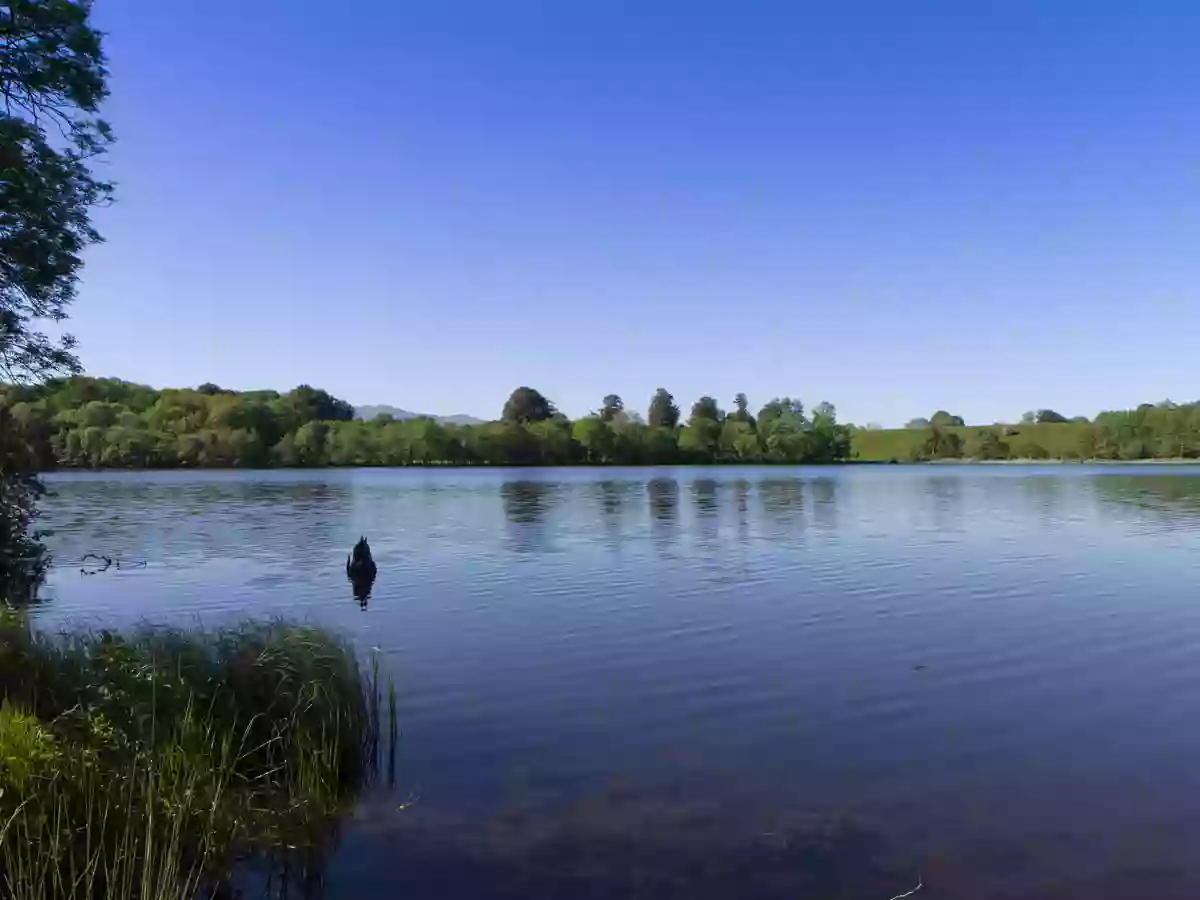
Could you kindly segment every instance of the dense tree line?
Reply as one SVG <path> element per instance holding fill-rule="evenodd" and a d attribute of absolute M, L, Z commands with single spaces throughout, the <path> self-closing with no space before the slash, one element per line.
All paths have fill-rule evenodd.
<path fill-rule="evenodd" d="M 513 392 L 496 421 L 472 425 L 442 423 L 431 418 L 355 420 L 353 406 L 321 390 L 303 385 L 289 392 L 263 391 L 234 392 L 209 383 L 194 389 L 157 389 L 118 380 L 75 376 L 33 385 L 0 386 L 0 422 L 9 459 L 23 459 L 23 470 L 62 468 L 287 467 L 448 465 L 653 465 L 729 463 L 820 463 L 851 459 L 854 427 L 838 424 L 834 406 L 822 402 L 808 414 L 803 403 L 791 397 L 775 398 L 753 414 L 744 393 L 736 395 L 728 412 L 711 395 L 696 399 L 685 416 L 669 391 L 659 388 L 650 399 L 645 417 L 629 409 L 619 396 L 607 395 L 593 414 L 571 421 L 536 389 L 521 387 Z M 1091 459 L 1200 458 L 1200 404 L 1163 404 L 1102 413 L 1092 422 L 1038 414 L 1033 423 L 972 428 L 958 425 L 959 417 L 936 413 L 925 427 L 912 426 L 902 460 L 971 459 Z"/>
<path fill-rule="evenodd" d="M 1069 419 L 1051 410 L 1026 413 L 1020 425 L 952 429 L 931 425 L 917 431 L 908 458 L 913 461 L 964 458 L 986 460 L 1055 458 L 1084 460 L 1131 461 L 1146 459 L 1200 459 L 1200 402 L 1177 404 L 1166 401 L 1159 404 L 1144 404 L 1132 410 L 1102 412 L 1091 422 L 1084 418 Z M 1053 431 L 1045 431 L 1041 426 L 1053 426 Z"/>
<path fill-rule="evenodd" d="M 194 389 L 155 389 L 114 379 L 73 377 L 31 386 L 10 385 L 0 390 L 0 409 L 14 437 L 19 439 L 40 468 L 151 468 L 196 467 L 616 464 L 622 465 L 743 462 L 832 462 L 849 456 L 849 429 L 837 423 L 834 406 L 822 402 L 807 416 L 802 402 L 787 397 L 770 401 L 754 416 L 743 393 L 734 398 L 734 410 L 726 414 L 712 396 L 695 401 L 685 422 L 671 393 L 661 388 L 651 398 L 645 419 L 627 409 L 620 396 L 608 395 L 596 413 L 571 422 L 538 391 L 524 386 L 513 392 L 497 421 L 474 425 L 443 424 L 430 418 L 355 420 L 353 407 L 324 391 L 304 386 L 283 394 L 273 391 L 232 392 L 209 383 Z"/>
<path fill-rule="evenodd" d="M 1153 458 L 1187 458 L 1200 459 L 1200 401 L 1181 405 L 1165 401 L 1159 404 L 1143 404 L 1134 410 L 1104 412 L 1098 415 L 1091 426 L 1084 431 L 1081 440 L 1081 453 L 1094 458 L 1131 460 Z"/>

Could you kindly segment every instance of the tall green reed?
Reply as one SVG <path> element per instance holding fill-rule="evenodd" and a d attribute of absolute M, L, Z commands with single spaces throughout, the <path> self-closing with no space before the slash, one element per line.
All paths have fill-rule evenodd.
<path fill-rule="evenodd" d="M 322 849 L 336 832 L 336 819 L 380 769 L 379 661 L 374 653 L 368 677 L 363 675 L 352 647 L 324 629 L 281 622 L 249 623 L 215 632 L 144 628 L 125 635 L 102 631 L 46 637 L 33 634 L 19 617 L 0 611 L 0 893 L 15 898 L 204 897 L 220 889 L 247 860 L 283 858 Z M 393 779 L 396 730 L 394 688 L 389 682 L 389 771 Z"/>

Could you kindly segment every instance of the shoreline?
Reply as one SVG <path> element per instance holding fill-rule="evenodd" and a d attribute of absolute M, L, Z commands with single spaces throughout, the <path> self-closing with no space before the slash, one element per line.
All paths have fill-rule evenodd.
<path fill-rule="evenodd" d="M 1123 460 L 1096 459 L 1078 460 L 1021 458 L 1015 459 L 985 460 L 968 458 L 950 458 L 918 461 L 862 460 L 862 459 L 804 463 L 786 463 L 762 461 L 658 464 L 564 464 L 532 465 L 439 464 L 390 466 L 384 465 L 337 466 L 280 466 L 258 467 L 211 466 L 130 468 L 115 467 L 101 468 L 66 467 L 43 470 L 39 475 L 52 478 L 62 474 L 241 472 L 307 472 L 364 470 L 413 471 L 515 470 L 532 471 L 555 469 L 588 470 L 615 470 L 729 469 L 746 468 L 779 469 L 816 468 L 827 469 L 871 466 L 907 468 L 927 466 L 1090 466 L 1104 467 L 1125 466 L 1200 466 L 1200 459 L 1179 458 Z"/>
<path fill-rule="evenodd" d="M 1153 465 L 1187 465 L 1200 466 L 1200 459 L 1174 458 L 1160 458 L 1125 460 L 1097 459 L 1075 459 L 1067 460 L 1058 458 L 1046 459 L 1035 459 L 1029 458 L 988 460 L 961 458 L 962 459 L 944 459 L 919 462 L 899 463 L 901 465 L 935 465 L 954 464 L 977 465 L 1081 465 L 1108 466 Z"/>

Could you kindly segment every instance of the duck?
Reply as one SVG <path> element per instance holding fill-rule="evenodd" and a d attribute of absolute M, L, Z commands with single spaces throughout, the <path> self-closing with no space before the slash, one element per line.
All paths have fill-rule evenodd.
<path fill-rule="evenodd" d="M 354 546 L 346 561 L 346 574 L 351 581 L 360 582 L 373 581 L 376 576 L 377 568 L 372 556 L 366 537 L 361 537 Z"/>

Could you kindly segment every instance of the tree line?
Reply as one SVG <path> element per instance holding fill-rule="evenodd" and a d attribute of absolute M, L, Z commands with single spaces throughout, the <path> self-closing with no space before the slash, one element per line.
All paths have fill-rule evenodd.
<path fill-rule="evenodd" d="M 915 426 L 907 457 L 909 461 L 968 458 L 981 460 L 1038 459 L 1133 461 L 1148 459 L 1200 459 L 1200 402 L 1180 404 L 1166 401 L 1158 404 L 1143 404 L 1132 410 L 1111 410 L 1100 413 L 1091 421 L 1083 417 L 1068 419 L 1050 410 L 1027 413 L 1019 424 L 972 428 L 936 423 Z"/>
<path fill-rule="evenodd" d="M 0 428 L 25 447 L 31 469 L 102 468 L 393 466 L 422 465 L 645 465 L 735 463 L 818 463 L 845 460 L 850 454 L 850 429 L 838 423 L 834 406 L 821 402 L 808 415 L 802 402 L 789 396 L 772 400 L 753 414 L 744 393 L 735 396 L 732 410 L 726 413 L 712 396 L 697 399 L 686 418 L 667 389 L 656 390 L 643 416 L 626 408 L 620 396 L 608 395 L 594 413 L 573 421 L 561 414 L 541 392 L 525 386 L 513 391 L 496 421 L 473 425 L 448 424 L 426 417 L 397 420 L 385 414 L 368 421 L 355 420 L 354 407 L 323 390 L 303 385 L 283 394 L 275 391 L 234 392 L 209 383 L 194 389 L 156 389 L 119 380 L 78 376 L 0 388 Z"/>
<path fill-rule="evenodd" d="M 943 410 L 939 410 L 928 418 L 919 417 L 909 420 L 904 427 L 911 430 L 927 429 L 931 427 L 943 428 L 948 427 L 965 427 L 965 420 L 960 416 L 951 414 Z M 1089 419 L 1084 416 L 1078 416 L 1070 419 L 1051 409 L 1025 411 L 1020 420 L 1020 424 L 1060 424 L 1069 422 L 1080 423 L 1089 423 Z"/>

